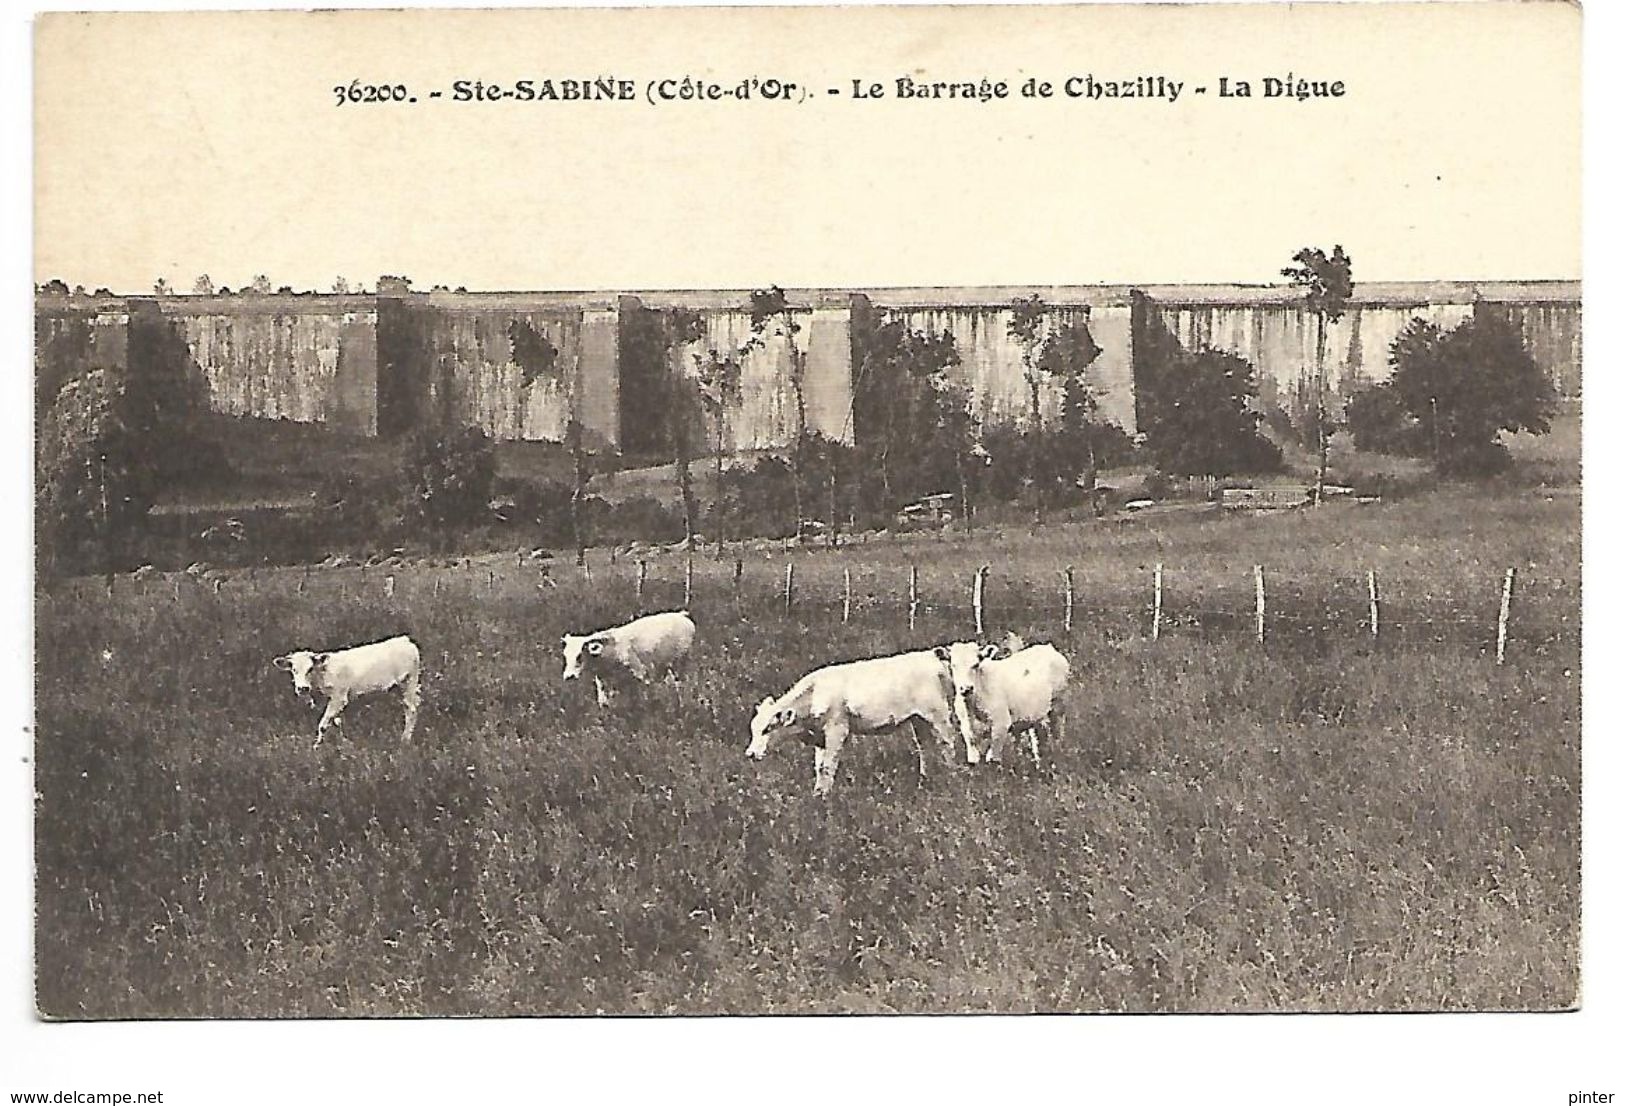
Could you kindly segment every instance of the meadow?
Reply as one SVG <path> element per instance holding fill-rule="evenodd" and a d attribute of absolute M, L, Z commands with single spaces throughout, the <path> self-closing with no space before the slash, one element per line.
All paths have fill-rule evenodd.
<path fill-rule="evenodd" d="M 557 564 L 549 587 L 515 554 L 391 569 L 348 569 L 239 572 L 216 593 L 189 580 L 77 581 L 40 594 L 37 607 L 37 956 L 39 1009 L 60 1018 L 519 1014 L 1554 1009 L 1579 1001 L 1579 501 L 1572 493 L 1446 488 L 1395 502 L 1250 517 L 1196 513 L 884 540 L 823 551 L 749 547 L 737 589 L 732 559 L 695 558 L 691 604 L 701 635 L 684 680 L 596 708 L 589 690 L 560 682 L 559 636 L 637 614 L 633 562 L 594 551 L 590 576 Z M 987 563 L 987 636 L 1010 630 L 1060 645 L 1074 663 L 1068 738 L 1031 761 L 975 769 L 928 754 L 924 780 L 905 734 L 855 738 L 827 801 L 812 797 L 812 750 L 782 744 L 759 766 L 743 759 L 751 706 L 817 664 L 971 636 L 970 574 Z M 352 704 L 339 731 L 313 750 L 315 719 L 270 660 L 288 648 L 341 646 L 405 631 L 422 644 L 427 676 L 417 737 L 402 745 L 398 698 Z M 680 604 L 685 562 L 670 553 L 650 560 L 643 609 Z M 1519 569 L 1506 664 L 1493 657 L 1499 588 L 1507 567 Z M 1254 641 L 1254 564 L 1264 565 L 1270 605 L 1265 643 Z M 1164 564 L 1166 621 L 1149 640 L 1150 571 Z M 1369 634 L 1366 570 L 1382 587 L 1381 637 Z M 909 568 L 918 569 L 921 607 L 910 631 L 905 596 Z M 1076 576 L 1073 629 L 1063 627 L 1062 571 Z M 796 564 L 791 610 L 782 595 L 785 562 Z"/>

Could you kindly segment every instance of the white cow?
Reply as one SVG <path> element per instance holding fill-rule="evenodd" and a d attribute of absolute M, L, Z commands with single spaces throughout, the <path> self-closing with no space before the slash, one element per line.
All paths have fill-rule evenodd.
<path fill-rule="evenodd" d="M 1035 765 L 1039 760 L 1037 729 L 1042 726 L 1048 730 L 1051 741 L 1063 735 L 1065 717 L 1061 695 L 1070 675 L 1069 661 L 1051 645 L 1041 644 L 1019 649 L 1001 658 L 998 646 L 963 642 L 937 648 L 935 656 L 949 667 L 954 691 L 954 711 L 966 744 L 967 762 L 975 765 L 981 757 L 973 726 L 973 715 L 987 721 L 992 735 L 984 756 L 989 763 L 999 763 L 1012 729 L 1026 729 Z"/>
<path fill-rule="evenodd" d="M 842 747 L 849 736 L 908 723 L 924 776 L 924 758 L 912 720 L 923 719 L 952 754 L 955 742 L 950 701 L 951 685 L 939 660 L 928 650 L 830 665 L 806 674 L 782 696 L 766 698 L 759 704 L 752 721 L 747 757 L 757 760 L 764 758 L 774 737 L 797 732 L 815 748 L 815 794 L 826 795 L 833 784 Z"/>
<path fill-rule="evenodd" d="M 408 636 L 397 636 L 382 641 L 330 652 L 295 651 L 275 658 L 273 663 L 278 668 L 291 673 L 295 691 L 307 701 L 315 691 L 326 694 L 327 700 L 314 745 L 319 746 L 327 731 L 338 719 L 351 697 L 401 687 L 404 712 L 403 742 L 412 736 L 420 703 L 420 653 L 417 645 Z"/>
<path fill-rule="evenodd" d="M 591 672 L 600 706 L 608 706 L 609 694 L 604 682 L 623 673 L 646 684 L 663 671 L 675 676 L 674 667 L 689 654 L 697 628 L 685 609 L 640 617 L 626 624 L 583 635 L 564 634 L 563 639 L 563 680 L 578 679 Z"/>

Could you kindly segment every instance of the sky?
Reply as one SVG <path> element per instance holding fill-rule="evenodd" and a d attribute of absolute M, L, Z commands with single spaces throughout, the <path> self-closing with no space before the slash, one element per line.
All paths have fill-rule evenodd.
<path fill-rule="evenodd" d="M 195 13 L 42 16 L 36 26 L 35 276 L 119 291 L 148 291 L 158 277 L 183 290 L 201 273 L 234 288 L 258 274 L 302 290 L 404 273 L 420 288 L 615 289 L 1272 281 L 1300 245 L 1345 245 L 1360 279 L 1573 279 L 1579 277 L 1579 9 L 1538 4 L 1214 7 Z M 452 82 L 586 77 L 633 80 L 636 102 L 453 103 Z M 806 102 L 648 103 L 649 82 L 688 76 L 728 84 L 767 75 L 814 90 Z M 1104 82 L 1157 76 L 1184 84 L 1179 99 L 1022 98 L 1022 82 L 1091 77 Z M 896 79 L 1009 81 L 1011 97 L 989 102 L 896 97 Z M 1260 95 L 1265 76 L 1342 80 L 1346 95 L 1307 101 Z M 417 104 L 338 104 L 334 87 L 354 81 L 406 86 Z M 1250 81 L 1254 98 L 1216 96 L 1219 78 Z M 881 83 L 885 97 L 856 102 L 852 82 Z"/>

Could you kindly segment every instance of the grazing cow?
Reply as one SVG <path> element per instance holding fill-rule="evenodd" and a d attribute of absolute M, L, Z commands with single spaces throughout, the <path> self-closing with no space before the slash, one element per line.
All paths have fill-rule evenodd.
<path fill-rule="evenodd" d="M 1059 696 L 1069 677 L 1071 667 L 1065 657 L 1051 645 L 1041 644 L 1019 649 L 1001 658 L 998 646 L 961 642 L 937 648 L 935 656 L 949 668 L 954 692 L 954 709 L 966 746 L 968 763 L 977 764 L 980 757 L 973 724 L 973 714 L 987 721 L 992 735 L 984 758 L 992 764 L 1000 761 L 1012 728 L 1027 730 L 1035 765 L 1039 759 L 1037 731 L 1042 724 L 1053 741 L 1064 729 L 1064 707 Z"/>
<path fill-rule="evenodd" d="M 327 703 L 319 723 L 315 746 L 319 746 L 329 727 L 337 722 L 351 697 L 401 687 L 404 710 L 403 741 L 411 739 L 420 702 L 420 653 L 417 645 L 408 636 L 397 636 L 386 640 L 330 652 L 295 651 L 275 658 L 274 666 L 291 673 L 295 689 L 302 699 L 309 700 L 315 691 L 327 695 Z"/>
<path fill-rule="evenodd" d="M 751 723 L 751 741 L 745 754 L 756 761 L 764 758 L 774 737 L 795 732 L 815 748 L 815 794 L 826 795 L 834 783 L 840 752 L 848 736 L 908 723 L 924 776 L 924 755 L 912 726 L 917 718 L 926 722 L 951 754 L 955 743 L 950 702 L 950 686 L 939 660 L 928 650 L 830 665 L 806 674 L 783 695 L 760 702 Z"/>
<path fill-rule="evenodd" d="M 648 683 L 664 670 L 669 675 L 675 676 L 674 666 L 688 656 L 697 628 L 685 609 L 643 616 L 623 625 L 583 635 L 564 634 L 563 639 L 563 680 L 574 680 L 592 674 L 600 706 L 607 706 L 610 697 L 604 682 L 625 674 L 642 683 Z"/>

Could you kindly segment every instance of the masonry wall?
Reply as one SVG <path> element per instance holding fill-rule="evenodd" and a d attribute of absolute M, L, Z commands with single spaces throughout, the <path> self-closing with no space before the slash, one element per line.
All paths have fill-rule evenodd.
<path fill-rule="evenodd" d="M 41 416 L 54 400 L 62 384 L 95 366 L 123 370 L 128 364 L 129 307 L 124 300 L 94 300 L 86 298 L 51 297 L 56 302 L 42 302 L 37 305 L 35 319 L 35 371 L 36 417 Z"/>
<path fill-rule="evenodd" d="M 908 305 L 888 308 L 886 292 L 875 294 L 874 307 L 901 315 L 910 327 L 932 334 L 951 333 L 961 359 L 955 378 L 970 390 L 972 410 L 984 425 L 1023 425 L 1030 420 L 1030 401 L 1022 347 L 1008 332 L 1014 313 L 1007 301 L 990 305 Z M 1052 304 L 1050 316 L 1051 326 L 1086 323 L 1102 353 L 1085 375 L 1098 397 L 1102 416 L 1133 433 L 1135 425 L 1128 303 L 1106 302 L 1099 304 Z M 1057 417 L 1062 395 L 1059 383 L 1045 379 L 1041 387 L 1040 412 L 1046 421 Z"/>
<path fill-rule="evenodd" d="M 481 426 L 498 439 L 562 440 L 572 410 L 578 412 L 592 448 L 619 448 L 621 437 L 620 304 L 691 307 L 701 313 L 706 331 L 700 342 L 676 352 L 673 360 L 691 372 L 694 352 L 738 350 L 750 335 L 747 292 L 672 293 L 521 293 L 162 297 L 155 300 L 183 337 L 208 382 L 212 407 L 232 415 L 329 424 L 355 434 L 397 434 L 433 416 Z M 791 291 L 804 359 L 808 427 L 845 442 L 852 439 L 851 319 L 855 294 L 925 330 L 953 334 L 962 362 L 958 371 L 984 424 L 1023 423 L 1029 409 L 1020 346 L 1008 334 L 1012 300 L 1036 292 L 1051 306 L 1054 323 L 1086 320 L 1102 354 L 1089 373 L 1105 415 L 1131 432 L 1135 429 L 1131 289 L 1114 286 Z M 1533 355 L 1564 397 L 1578 397 L 1581 385 L 1581 310 L 1578 284 L 1504 283 L 1360 285 L 1347 313 L 1327 333 L 1327 373 L 1333 402 L 1391 374 L 1387 346 L 1411 319 L 1421 317 L 1449 327 L 1470 316 L 1476 299 L 1504 310 L 1519 326 Z M 1144 300 L 1187 348 L 1207 346 L 1238 352 L 1258 368 L 1262 404 L 1288 407 L 1313 384 L 1316 327 L 1296 290 L 1280 286 L 1150 286 Z M 44 405 L 64 380 L 97 363 L 124 364 L 131 298 L 41 294 L 36 300 L 36 389 Z M 788 343 L 775 337 L 744 359 L 741 400 L 725 419 L 726 446 L 741 451 L 782 447 L 794 438 L 796 418 Z M 557 371 L 527 381 L 513 354 L 511 331 L 516 323 L 526 323 L 558 350 Z M 1059 388 L 1046 383 L 1042 404 L 1047 417 L 1058 411 Z"/>
<path fill-rule="evenodd" d="M 245 417 L 326 424 L 352 434 L 377 434 L 377 311 L 370 296 L 293 297 L 253 296 L 236 300 L 208 297 L 167 297 L 158 301 L 162 314 L 181 334 L 209 385 L 211 407 L 218 412 Z"/>

